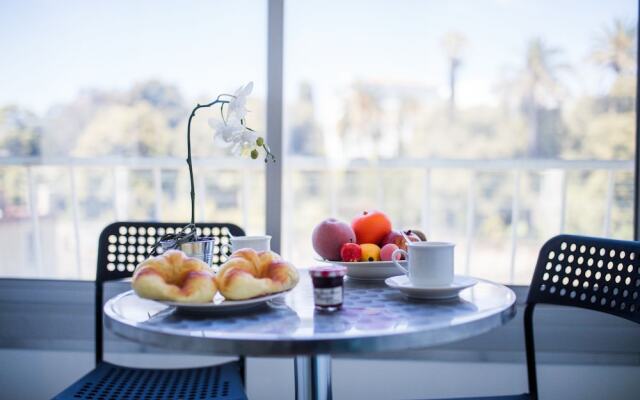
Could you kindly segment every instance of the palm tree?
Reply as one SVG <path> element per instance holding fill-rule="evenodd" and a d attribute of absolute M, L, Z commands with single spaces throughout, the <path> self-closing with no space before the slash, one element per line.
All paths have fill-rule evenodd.
<path fill-rule="evenodd" d="M 453 118 L 455 111 L 455 99 L 458 70 L 462 61 L 462 53 L 467 44 L 467 40 L 465 36 L 458 32 L 449 32 L 442 38 L 442 46 L 448 59 L 449 67 L 449 87 L 450 91 L 449 104 L 449 114 L 450 118 Z"/>
<path fill-rule="evenodd" d="M 558 76 L 561 71 L 568 69 L 568 65 L 557 61 L 562 52 L 559 48 L 548 46 L 541 38 L 535 38 L 529 42 L 527 46 L 525 64 L 515 82 L 516 93 L 521 99 L 521 108 L 527 117 L 529 129 L 528 138 L 528 155 L 533 156 L 540 152 L 540 121 L 539 114 L 542 109 L 555 106 L 563 96 L 564 90 Z"/>
<path fill-rule="evenodd" d="M 610 69 L 618 76 L 624 73 L 634 73 L 636 66 L 636 57 L 637 49 L 636 45 L 637 29 L 634 25 L 626 23 L 621 20 L 615 20 L 611 26 L 604 27 L 597 38 L 596 43 L 596 47 L 591 56 L 596 63 Z"/>

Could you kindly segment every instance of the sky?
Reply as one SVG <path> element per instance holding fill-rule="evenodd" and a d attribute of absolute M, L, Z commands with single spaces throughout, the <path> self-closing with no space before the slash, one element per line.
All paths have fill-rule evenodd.
<path fill-rule="evenodd" d="M 175 84 L 189 97 L 204 95 L 215 97 L 220 91 L 229 92 L 251 80 L 255 81 L 257 92 L 263 92 L 266 85 L 266 39 L 266 3 L 262 1 L 129 1 L 121 0 L 99 1 L 52 1 L 32 0 L 18 1 L 0 0 L 0 104 L 17 103 L 41 111 L 46 110 L 52 103 L 72 99 L 78 91 L 86 88 L 127 89 L 135 83 L 150 79 L 158 79 Z"/>
<path fill-rule="evenodd" d="M 565 78 L 573 93 L 596 92 L 606 87 L 607 75 L 587 61 L 599 32 L 616 18 L 637 23 L 637 2 L 632 0 L 347 0 L 287 0 L 285 11 L 285 92 L 289 100 L 295 98 L 300 82 L 311 82 L 319 102 L 324 105 L 355 81 L 392 82 L 431 88 L 445 97 L 447 93 L 447 64 L 441 43 L 446 32 L 457 31 L 468 37 L 459 78 L 459 101 L 462 106 L 495 102 L 496 81 L 522 67 L 527 41 L 539 36 L 549 45 L 563 49 L 558 60 L 575 66 Z M 83 89 L 122 90 L 147 79 L 157 79 L 177 85 L 188 98 L 206 98 L 230 91 L 250 80 L 255 82 L 255 96 L 264 97 L 266 89 L 266 54 L 267 0 L 214 1 L 112 0 L 107 2 L 89 1 L 0 0 L 0 105 L 17 104 L 42 113 L 54 104 L 71 100 Z"/>
<path fill-rule="evenodd" d="M 447 81 L 448 65 L 442 46 L 442 38 L 448 32 L 461 32 L 468 40 L 459 72 L 459 99 L 462 106 L 494 101 L 496 82 L 506 75 L 520 68 L 524 61 L 527 42 L 533 38 L 540 37 L 549 45 L 563 50 L 557 61 L 567 62 L 575 66 L 565 79 L 575 92 L 584 91 L 595 92 L 607 86 L 601 70 L 589 64 L 587 57 L 600 31 L 618 18 L 633 23 L 637 22 L 637 2 L 632 0 L 621 1 L 581 0 L 433 0 L 359 1 L 352 0 L 347 2 L 324 1 L 289 2 L 287 25 L 289 51 L 285 74 L 290 85 L 305 76 L 317 82 L 319 87 L 340 87 L 350 81 L 361 80 L 408 82 L 433 87 L 444 96 L 448 95 Z"/>

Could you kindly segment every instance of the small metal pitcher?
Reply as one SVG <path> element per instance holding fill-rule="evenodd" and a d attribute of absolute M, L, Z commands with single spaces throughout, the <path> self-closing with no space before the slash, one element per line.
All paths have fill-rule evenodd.
<path fill-rule="evenodd" d="M 212 262 L 214 243 L 214 238 L 201 238 L 196 241 L 188 242 L 179 244 L 180 250 L 184 252 L 187 256 L 197 258 L 205 262 L 210 267 L 212 266 Z"/>
<path fill-rule="evenodd" d="M 179 243 L 174 239 L 165 240 L 160 242 L 163 252 L 172 249 L 178 249 L 184 252 L 189 257 L 197 258 L 205 262 L 210 267 L 212 266 L 212 262 L 214 243 L 214 238 L 200 238 L 200 239 L 183 243 Z"/>

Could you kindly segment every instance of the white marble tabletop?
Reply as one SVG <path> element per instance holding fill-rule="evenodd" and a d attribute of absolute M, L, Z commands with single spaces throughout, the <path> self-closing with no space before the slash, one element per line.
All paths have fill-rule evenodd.
<path fill-rule="evenodd" d="M 385 286 L 384 282 L 345 280 L 345 299 L 343 309 L 333 313 L 314 312 L 311 281 L 305 271 L 301 271 L 302 279 L 298 286 L 281 299 L 271 301 L 264 306 L 239 314 L 211 315 L 177 313 L 175 308 L 156 302 L 139 298 L 131 291 L 112 298 L 104 305 L 105 325 L 118 335 L 145 344 L 178 350 L 193 351 L 224 355 L 277 356 L 356 353 L 405 350 L 432 346 L 460 340 L 484 333 L 509 321 L 515 314 L 515 293 L 505 286 L 480 279 L 474 287 L 464 290 L 457 299 L 445 301 L 421 301 L 408 299 L 395 290 Z"/>

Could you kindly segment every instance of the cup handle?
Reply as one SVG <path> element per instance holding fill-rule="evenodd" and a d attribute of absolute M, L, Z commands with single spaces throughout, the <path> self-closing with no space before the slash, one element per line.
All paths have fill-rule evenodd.
<path fill-rule="evenodd" d="M 396 255 L 401 254 L 405 255 L 405 259 L 408 259 L 408 254 L 405 250 L 401 249 L 395 249 L 391 256 L 391 260 L 397 268 L 401 270 L 404 274 L 409 274 L 409 270 L 403 266 L 397 261 L 396 256 Z"/>

